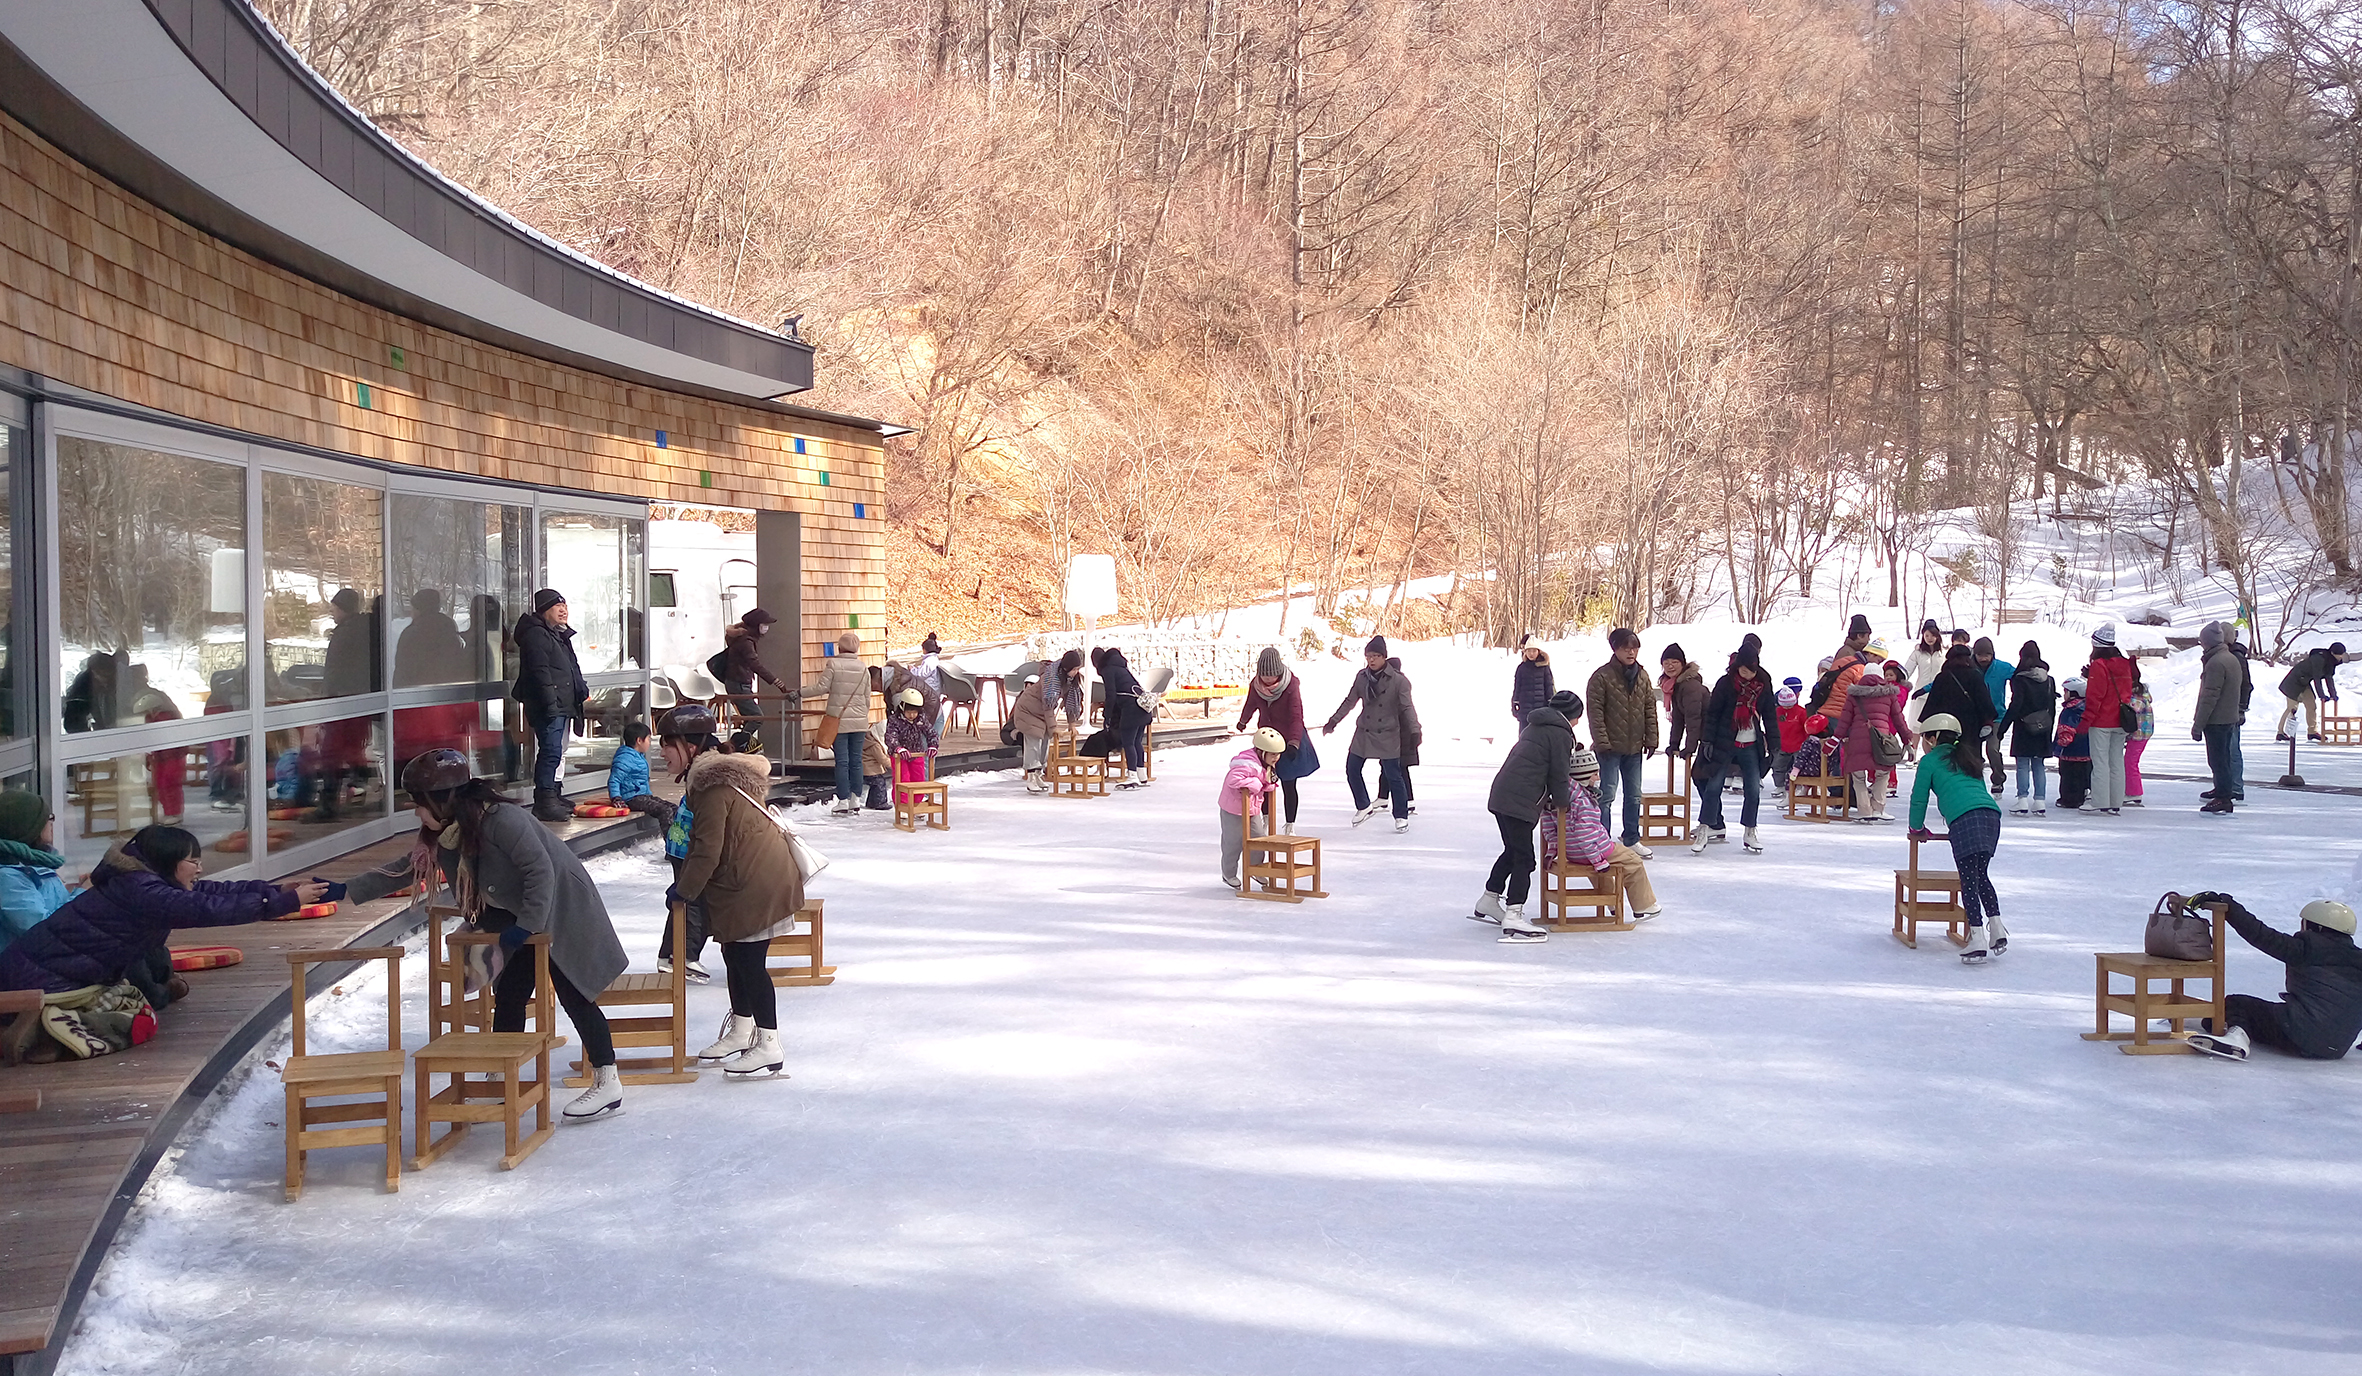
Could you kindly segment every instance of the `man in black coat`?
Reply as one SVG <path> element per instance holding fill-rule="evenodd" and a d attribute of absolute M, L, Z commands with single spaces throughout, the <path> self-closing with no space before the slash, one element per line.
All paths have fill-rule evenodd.
<path fill-rule="evenodd" d="M 2362 1033 L 2362 954 L 2353 941 L 2357 915 L 2347 903 L 2318 899 L 2301 909 L 2299 931 L 2292 936 L 2263 924 L 2228 894 L 2203 893 L 2191 896 L 2193 906 L 2225 902 L 2229 924 L 2247 943 L 2286 966 L 2285 1002 L 2234 993 L 2225 1000 L 2226 1029 L 2208 1025 L 2189 1039 L 2195 1049 L 2231 1059 L 2246 1059 L 2251 1042 L 2310 1059 L 2342 1059 Z"/>
<path fill-rule="evenodd" d="M 557 778 L 570 726 L 579 735 L 589 691 L 571 643 L 575 633 L 568 623 L 568 606 L 562 594 L 553 589 L 542 589 L 533 594 L 533 610 L 519 618 L 514 635 L 521 667 L 513 692 L 537 741 L 533 814 L 545 821 L 564 820 L 573 813 L 564 802 Z"/>

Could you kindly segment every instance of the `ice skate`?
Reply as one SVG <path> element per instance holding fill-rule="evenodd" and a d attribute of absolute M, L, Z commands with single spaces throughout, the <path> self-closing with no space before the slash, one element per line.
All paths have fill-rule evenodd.
<path fill-rule="evenodd" d="M 1408 816 L 1394 819 L 1394 830 L 1399 833 L 1408 831 L 1410 827 Z"/>
<path fill-rule="evenodd" d="M 1501 923 L 1502 931 L 1498 940 L 1505 943 L 1518 942 L 1539 942 L 1547 939 L 1548 932 L 1526 920 L 1523 911 L 1523 905 L 1512 905 L 1505 908 Z"/>
<path fill-rule="evenodd" d="M 2032 809 L 2032 815 L 2039 817 L 2047 816 L 2047 807 L 2045 801 L 2038 799 L 2034 803 Z"/>
<path fill-rule="evenodd" d="M 1990 933 L 1990 948 L 1993 954 L 1997 955 L 2006 951 L 2009 943 L 2009 935 L 2006 927 L 1998 914 L 1988 915 L 1986 926 Z"/>
<path fill-rule="evenodd" d="M 1984 925 L 1971 927 L 1968 945 L 1960 952 L 1960 958 L 1965 965 L 1980 965 L 1986 963 L 1993 955 L 1990 928 Z"/>
<path fill-rule="evenodd" d="M 2017 815 L 2027 815 L 2031 810 L 2030 801 L 2024 798 L 2019 798 L 2012 807 L 2011 811 Z"/>
<path fill-rule="evenodd" d="M 1489 923 L 1497 926 L 1502 923 L 1507 911 L 1499 894 L 1487 890 L 1477 902 L 1470 916 L 1471 920 Z"/>
<path fill-rule="evenodd" d="M 1659 904 L 1645 909 L 1636 910 L 1631 913 L 1631 920 L 1636 923 L 1650 920 L 1660 915 L 1663 907 Z"/>
<path fill-rule="evenodd" d="M 739 1079 L 758 1077 L 785 1078 L 783 1069 L 784 1055 L 775 1030 L 757 1028 L 751 1046 L 724 1069 L 726 1076 Z"/>
<path fill-rule="evenodd" d="M 710 982 L 711 975 L 699 962 L 691 961 L 686 964 L 684 972 L 686 978 L 690 983 L 705 984 Z M 668 975 L 674 970 L 674 962 L 668 958 L 660 958 L 657 963 L 658 973 Z"/>
<path fill-rule="evenodd" d="M 752 1018 L 733 1014 L 726 1015 L 718 1040 L 697 1054 L 701 1062 L 719 1062 L 745 1052 L 754 1042 L 756 1029 Z"/>
<path fill-rule="evenodd" d="M 1024 773 L 1024 786 L 1026 791 L 1030 793 L 1041 793 L 1047 790 L 1042 778 L 1042 772 L 1030 770 Z"/>
<path fill-rule="evenodd" d="M 1757 829 L 1753 827 L 1748 827 L 1744 829 L 1742 841 L 1744 851 L 1749 854 L 1759 855 L 1763 853 L 1763 848 L 1758 837 Z"/>
<path fill-rule="evenodd" d="M 1355 811 L 1351 825 L 1358 827 L 1378 813 L 1379 806 L 1376 802 Z"/>
<path fill-rule="evenodd" d="M 2136 796 L 2131 797 L 2126 797 L 2124 805 L 2127 807 L 2142 807 L 2145 805 L 2142 797 Z"/>
<path fill-rule="evenodd" d="M 563 1120 L 570 1124 L 587 1122 L 619 1112 L 623 1103 L 623 1090 L 617 1066 L 611 1064 L 595 1068 L 594 1083 L 566 1106 L 562 1113 Z"/>
<path fill-rule="evenodd" d="M 2188 1036 L 2187 1043 L 2194 1051 L 2226 1059 L 2242 1061 L 2248 1059 L 2251 1044 L 2248 1032 L 2244 1028 L 2233 1027 L 2219 1033 L 2195 1031 Z"/>
<path fill-rule="evenodd" d="M 1629 848 L 1644 861 L 1654 859 L 1654 853 L 1652 849 L 1644 844 L 1635 842 L 1630 844 Z"/>
<path fill-rule="evenodd" d="M 1712 841 L 1724 838 L 1711 829 L 1700 825 L 1694 832 L 1690 847 L 1692 854 L 1702 854 Z"/>

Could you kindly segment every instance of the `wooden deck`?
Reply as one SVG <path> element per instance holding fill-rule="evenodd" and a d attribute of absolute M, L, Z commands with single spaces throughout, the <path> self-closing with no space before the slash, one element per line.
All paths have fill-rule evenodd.
<path fill-rule="evenodd" d="M 161 1014 L 159 1035 L 146 1045 L 98 1059 L 0 1069 L 0 1086 L 41 1090 L 42 1106 L 30 1112 L 0 1116 L 0 1374 L 32 1376 L 50 1371 L 83 1295 L 120 1224 L 154 1167 L 208 1095 L 254 1046 L 287 1023 L 291 977 L 279 952 L 305 948 L 394 944 L 419 924 L 420 916 L 407 897 L 387 896 L 407 882 L 409 840 L 406 836 L 353 852 L 335 863 L 306 868 L 355 885 L 344 911 L 331 918 L 206 929 L 186 939 L 241 948 L 247 957 L 239 966 L 188 973 L 191 995 Z M 624 819 L 573 820 L 555 826 L 579 854 L 604 849 L 653 833 L 653 823 L 637 815 Z M 315 988 L 328 988 L 347 968 L 324 965 L 313 978 Z"/>

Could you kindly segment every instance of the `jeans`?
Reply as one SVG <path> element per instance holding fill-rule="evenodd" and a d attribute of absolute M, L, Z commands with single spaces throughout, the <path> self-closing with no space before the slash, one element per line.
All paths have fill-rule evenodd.
<path fill-rule="evenodd" d="M 865 731 L 840 731 L 833 745 L 834 780 L 836 796 L 841 799 L 852 799 L 860 797 L 863 791 L 862 756 Z"/>
<path fill-rule="evenodd" d="M 1597 756 L 1600 767 L 1600 809 L 1603 826 L 1614 812 L 1619 785 L 1623 792 L 1620 840 L 1627 846 L 1638 845 L 1640 837 L 1640 813 L 1643 788 L 1641 777 L 1644 756 L 1638 753 L 1626 754 L 1601 753 Z"/>
<path fill-rule="evenodd" d="M 2035 799 L 2046 799 L 2048 777 L 2047 758 L 2040 756 L 2017 756 L 2015 762 L 2016 796 L 2022 800 L 2030 796 Z M 2031 782 L 2031 793 L 2029 796 L 2029 778 Z"/>
<path fill-rule="evenodd" d="M 1510 907 L 1521 907 L 1529 898 L 1531 879 L 1537 864 L 1535 841 L 1536 823 L 1493 813 L 1504 845 L 1502 852 L 1493 864 L 1486 883 L 1487 892 L 1501 894 Z"/>
<path fill-rule="evenodd" d="M 535 784 L 537 791 L 555 791 L 558 787 L 558 776 L 570 727 L 570 718 L 554 717 L 534 728 L 538 746 L 535 767 Z"/>
<path fill-rule="evenodd" d="M 1757 825 L 1762 769 L 1761 755 L 1751 744 L 1737 747 L 1736 754 L 1716 757 L 1710 770 L 1699 777 L 1698 787 L 1703 803 L 1700 816 L 1701 825 L 1717 831 L 1725 829 L 1722 783 L 1734 769 L 1739 773 L 1743 787 L 1741 826 L 1751 829 Z"/>
<path fill-rule="evenodd" d="M 1408 790 L 1399 758 L 1378 760 L 1382 784 L 1386 783 L 1395 819 L 1408 816 Z M 1368 808 L 1371 803 L 1363 772 L 1368 758 L 1349 752 L 1347 757 L 1348 783 L 1357 812 Z"/>
<path fill-rule="evenodd" d="M 2217 800 L 2237 800 L 2242 786 L 2236 758 L 2236 748 L 2239 726 L 2234 723 L 2203 727 L 2207 758 L 2214 785 L 2213 792 Z"/>
<path fill-rule="evenodd" d="M 2089 732 L 2093 762 L 2091 806 L 2104 810 L 2121 809 L 2125 796 L 2125 748 L 2127 733 L 2123 727 L 2094 727 Z"/>
<path fill-rule="evenodd" d="M 2233 794 L 2234 801 L 2244 801 L 2244 761 L 2242 740 L 2244 721 L 2244 714 L 2241 722 L 2232 727 L 2229 741 Z"/>
<path fill-rule="evenodd" d="M 1984 749 L 1993 789 L 1997 790 L 2003 787 L 2008 777 L 2008 767 L 2003 750 L 2004 733 L 1996 725 L 1984 741 Z"/>

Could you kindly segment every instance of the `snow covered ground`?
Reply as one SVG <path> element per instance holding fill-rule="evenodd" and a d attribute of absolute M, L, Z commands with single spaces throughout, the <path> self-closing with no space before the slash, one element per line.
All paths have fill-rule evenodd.
<path fill-rule="evenodd" d="M 2360 1367 L 2362 1063 L 2134 1058 L 2076 1036 L 2091 1026 L 2091 951 L 2132 948 L 2160 890 L 2225 888 L 2283 927 L 2307 897 L 2353 890 L 2362 799 L 2255 789 L 2235 819 L 2200 818 L 2193 783 L 2154 781 L 2145 812 L 2008 824 L 1996 869 L 2014 944 L 1993 968 L 1965 969 L 1940 940 L 1906 951 L 1887 935 L 1900 828 L 1766 823 L 1767 854 L 1662 852 L 1652 867 L 1668 914 L 1638 931 L 1508 947 L 1463 916 L 1497 844 L 1483 798 L 1502 748 L 1508 655 L 1461 646 L 1403 647 L 1431 724 L 1412 831 L 1346 827 L 1342 731 L 1307 789 L 1305 828 L 1328 838 L 1330 899 L 1296 908 L 1238 901 L 1216 879 L 1215 781 L 1228 748 L 1167 751 L 1153 789 L 1090 803 L 1025 796 L 1012 775 L 960 777 L 951 834 L 901 835 L 876 816 L 800 819 L 827 853 L 833 987 L 781 992 L 791 1080 L 635 1088 L 620 1119 L 566 1130 L 514 1174 L 482 1140 L 381 1195 L 368 1149 L 314 1153 L 304 1200 L 281 1204 L 280 1088 L 268 1068 L 234 1080 L 150 1188 L 104 1267 L 61 1369 L 76 1373 L 548 1372 L 1443 1373 L 2351 1373 Z M 653 956 L 662 863 L 645 849 L 593 863 L 641 966 Z M 315 1036 L 360 1048 L 378 1034 L 382 992 L 357 978 L 315 1004 Z M 2196 774 L 2178 677 L 2151 768 Z M 1772 638 L 1777 672 L 1807 672 L 1834 634 Z M 2276 991 L 2278 967 L 2237 945 L 2233 987 Z M 719 984 L 691 993 L 701 1034 L 727 1010 Z M 1599 649 L 1569 643 L 1560 679 L 1581 684 Z M 1307 701 L 1317 719 L 1344 686 L 1325 664 Z M 1737 628 L 1697 628 L 1701 659 L 1735 644 Z M 2250 730 L 2250 772 L 2266 778 L 2268 719 Z M 414 1032 L 424 970 L 404 969 Z"/>

